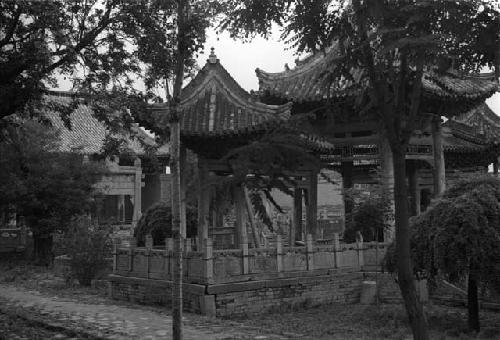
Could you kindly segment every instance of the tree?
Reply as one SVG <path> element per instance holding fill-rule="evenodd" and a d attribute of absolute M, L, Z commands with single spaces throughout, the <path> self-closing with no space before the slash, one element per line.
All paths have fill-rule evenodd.
<path fill-rule="evenodd" d="M 500 250 L 498 246 L 500 239 L 500 179 L 492 177 L 481 177 L 467 180 L 461 180 L 444 193 L 443 197 L 422 215 L 418 217 L 412 225 L 412 254 L 416 271 L 423 271 L 432 278 L 441 275 L 453 283 L 467 278 L 468 312 L 468 318 L 469 330 L 480 331 L 478 295 L 478 287 L 487 284 L 492 288 L 500 289 L 500 266 Z"/>
<path fill-rule="evenodd" d="M 355 191 L 355 189 L 349 189 L 347 195 L 346 201 L 350 201 L 353 208 L 351 213 L 346 218 L 346 227 L 344 233 L 344 241 L 348 243 L 355 242 L 357 231 L 361 233 L 365 242 L 380 241 L 383 239 L 384 232 L 391 227 L 388 221 L 387 215 L 391 211 L 390 202 L 384 194 L 381 195 L 374 192 L 367 196 Z"/>
<path fill-rule="evenodd" d="M 61 153 L 58 148 L 59 140 L 56 132 L 35 121 L 28 121 L 21 125 L 17 126 L 12 125 L 3 131 L 3 140 L 0 144 L 0 171 L 2 175 L 0 179 L 0 207 L 4 208 L 14 204 L 17 214 L 24 216 L 27 224 L 33 233 L 35 259 L 41 264 L 47 264 L 51 261 L 52 233 L 66 230 L 74 216 L 88 212 L 93 204 L 94 185 L 102 176 L 105 172 L 103 168 L 95 164 L 89 163 L 82 163 L 82 155 L 75 153 Z"/>
<path fill-rule="evenodd" d="M 401 1 L 387 0 L 365 1 L 358 0 L 342 1 L 282 1 L 247 0 L 230 2 L 232 14 L 223 23 L 222 28 L 230 30 L 234 36 L 247 38 L 254 34 L 268 35 L 273 22 L 283 27 L 283 37 L 300 52 L 321 52 L 336 43 L 340 52 L 325 71 L 330 78 L 329 88 L 335 89 L 339 79 L 354 80 L 354 72 L 359 79 L 352 88 L 356 94 L 348 104 L 361 119 L 374 118 L 381 123 L 380 129 L 386 135 L 393 155 L 396 239 L 399 284 L 415 339 L 428 339 L 427 322 L 421 305 L 417 299 L 410 258 L 408 196 L 405 161 L 406 151 L 411 134 L 416 128 L 424 125 L 428 119 L 423 113 L 432 112 L 437 116 L 455 114 L 459 107 L 454 107 L 454 112 L 448 111 L 449 107 L 422 101 L 423 95 L 422 85 L 424 72 L 439 66 L 445 69 L 450 66 L 450 58 L 454 58 L 456 67 L 465 72 L 479 69 L 483 66 L 495 66 L 495 55 L 498 51 L 499 28 L 498 13 L 494 3 L 479 1 L 435 1 L 415 0 Z M 327 99 L 327 105 L 335 105 Z"/>

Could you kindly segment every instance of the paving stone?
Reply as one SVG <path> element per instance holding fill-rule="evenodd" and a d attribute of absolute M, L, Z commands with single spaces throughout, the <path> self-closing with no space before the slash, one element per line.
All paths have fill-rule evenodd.
<path fill-rule="evenodd" d="M 167 310 L 162 310 L 140 306 L 128 307 L 114 304 L 114 301 L 104 299 L 103 303 L 84 303 L 74 299 L 56 299 L 17 287 L 0 284 L 0 298 L 13 306 L 32 310 L 48 322 L 73 330 L 79 329 L 102 338 L 126 340 L 131 339 L 172 339 L 171 328 L 172 320 Z M 183 317 L 185 340 L 259 339 L 274 340 L 287 338 L 281 335 L 263 334 L 259 329 L 243 326 L 237 322 L 227 320 L 223 321 L 192 314 L 185 313 L 190 317 Z M 68 339 L 65 335 L 59 339 Z"/>

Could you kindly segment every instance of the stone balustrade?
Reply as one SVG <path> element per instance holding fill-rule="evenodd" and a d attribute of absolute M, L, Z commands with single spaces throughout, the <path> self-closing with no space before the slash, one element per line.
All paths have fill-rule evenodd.
<path fill-rule="evenodd" d="M 250 248 L 243 246 L 238 249 L 231 249 L 215 250 L 211 239 L 205 240 L 202 244 L 201 251 L 193 251 L 197 242 L 193 240 L 187 239 L 184 247 L 183 266 L 184 281 L 188 283 L 205 284 L 214 284 L 268 279 L 295 276 L 301 272 L 317 272 L 333 270 L 360 270 L 372 271 L 379 268 L 386 251 L 388 244 L 371 242 L 347 244 L 340 243 L 337 236 L 330 242 L 313 243 L 312 237 L 308 235 L 305 246 L 285 247 L 278 236 L 276 248 Z M 137 248 L 132 241 L 131 247 L 121 247 L 115 244 L 113 266 L 114 274 L 124 276 L 151 279 L 172 280 L 174 263 L 173 239 L 166 239 L 166 245 L 163 249 L 153 248 L 151 239 L 146 238 L 146 247 Z"/>

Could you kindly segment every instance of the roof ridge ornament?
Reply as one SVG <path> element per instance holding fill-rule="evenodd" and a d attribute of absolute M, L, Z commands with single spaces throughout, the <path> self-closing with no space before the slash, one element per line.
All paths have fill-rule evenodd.
<path fill-rule="evenodd" d="M 214 47 L 211 47 L 211 52 L 209 56 L 209 60 L 208 58 L 209 63 L 214 64 L 216 64 L 218 60 L 217 57 L 214 52 Z"/>

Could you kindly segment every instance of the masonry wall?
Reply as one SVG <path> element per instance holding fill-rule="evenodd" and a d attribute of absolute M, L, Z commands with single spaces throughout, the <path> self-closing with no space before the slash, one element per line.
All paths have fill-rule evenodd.
<path fill-rule="evenodd" d="M 359 271 L 341 270 L 317 270 L 304 274 L 299 273 L 295 276 L 291 275 L 287 277 L 264 280 L 231 283 L 202 285 L 194 284 L 184 284 L 183 289 L 184 298 L 183 302 L 185 310 L 192 312 L 220 317 L 241 316 L 262 313 L 276 312 L 293 309 L 305 308 L 332 303 L 349 304 L 359 302 L 364 280 L 375 280 L 375 273 L 366 273 Z M 171 281 L 126 277 L 115 275 L 110 275 L 110 294 L 113 298 L 147 304 L 171 305 Z M 392 275 L 380 273 L 376 276 L 379 283 L 379 297 L 382 302 L 398 303 L 402 301 L 398 286 Z"/>
<path fill-rule="evenodd" d="M 361 290 L 362 274 L 359 272 L 338 273 L 327 275 L 282 279 L 240 284 L 208 287 L 208 293 L 216 291 L 215 298 L 216 315 L 222 317 L 273 312 L 333 303 L 340 303 L 344 304 L 355 303 L 359 301 Z"/>

